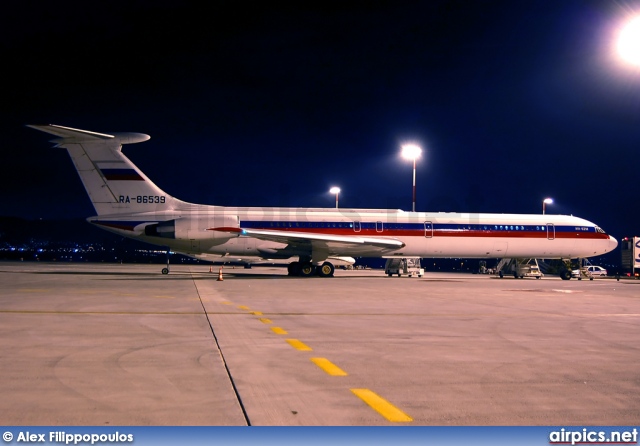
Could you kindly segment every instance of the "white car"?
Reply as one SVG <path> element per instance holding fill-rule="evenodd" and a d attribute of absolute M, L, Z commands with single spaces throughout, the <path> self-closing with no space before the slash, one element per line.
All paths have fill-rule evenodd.
<path fill-rule="evenodd" d="M 589 277 L 601 277 L 599 276 L 606 277 L 607 275 L 607 270 L 599 266 L 595 266 L 591 265 L 583 268 L 588 278 Z M 581 270 L 577 269 L 572 271 L 572 277 L 580 277 L 580 271 Z"/>

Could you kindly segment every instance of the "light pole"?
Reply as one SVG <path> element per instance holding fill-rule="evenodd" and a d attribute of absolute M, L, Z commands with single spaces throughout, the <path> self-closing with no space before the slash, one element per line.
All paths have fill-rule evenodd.
<path fill-rule="evenodd" d="M 413 161 L 413 188 L 412 211 L 415 212 L 416 200 L 416 159 L 421 155 L 422 149 L 418 145 L 412 144 L 406 144 L 402 146 L 402 156 L 406 159 Z"/>
<path fill-rule="evenodd" d="M 329 192 L 333 194 L 335 194 L 336 200 L 336 210 L 338 207 L 338 197 L 341 190 L 339 187 L 332 187 Z"/>
<path fill-rule="evenodd" d="M 551 198 L 546 198 L 543 200 L 542 213 L 544 215 L 546 211 L 546 205 L 549 204 L 553 203 L 553 199 Z"/>

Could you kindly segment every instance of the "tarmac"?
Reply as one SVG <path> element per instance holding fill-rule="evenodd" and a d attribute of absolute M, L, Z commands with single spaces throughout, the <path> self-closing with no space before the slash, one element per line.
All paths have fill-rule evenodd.
<path fill-rule="evenodd" d="M 255 267 L 251 270 L 223 268 L 223 281 L 218 280 L 219 267 L 172 265 L 170 275 L 160 275 L 161 265 L 13 262 L 0 262 L 0 418 L 5 425 L 152 426 L 227 426 L 256 425 L 260 426 L 511 425 L 635 425 L 640 418 L 640 281 L 606 279 L 561 281 L 558 277 L 519 279 L 457 273 L 426 273 L 423 278 L 387 277 L 381 270 L 351 271 L 336 270 L 335 278 L 288 278 L 285 268 Z"/>

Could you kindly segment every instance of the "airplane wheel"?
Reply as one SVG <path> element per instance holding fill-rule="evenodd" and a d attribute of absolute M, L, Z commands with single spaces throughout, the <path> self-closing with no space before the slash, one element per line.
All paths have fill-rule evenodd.
<path fill-rule="evenodd" d="M 318 268 L 317 269 L 318 275 L 321 277 L 329 277 L 333 276 L 335 268 L 334 267 L 330 262 L 325 262 Z"/>
<path fill-rule="evenodd" d="M 310 263 L 305 263 L 300 266 L 300 270 L 299 275 L 303 277 L 308 277 L 313 275 L 316 271 L 316 267 Z"/>
<path fill-rule="evenodd" d="M 161 269 L 163 270 L 161 271 L 163 275 L 165 275 L 169 273 L 169 269 L 165 267 L 166 268 Z"/>
<path fill-rule="evenodd" d="M 560 273 L 561 280 L 570 280 L 571 278 L 571 273 L 569 270 L 565 270 Z"/>
<path fill-rule="evenodd" d="M 504 276 L 502 271 L 499 272 L 499 277 L 502 279 Z"/>

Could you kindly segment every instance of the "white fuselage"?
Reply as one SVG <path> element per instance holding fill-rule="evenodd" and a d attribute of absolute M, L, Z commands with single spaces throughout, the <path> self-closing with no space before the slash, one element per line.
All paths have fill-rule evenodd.
<path fill-rule="evenodd" d="M 213 256 L 252 256 L 266 258 L 283 258 L 305 255 L 303 246 L 293 250 L 282 242 L 258 239 L 239 232 L 227 232 L 233 228 L 263 230 L 281 233 L 366 237 L 370 239 L 387 239 L 401 241 L 404 246 L 384 252 L 384 256 L 415 257 L 432 257 L 495 258 L 499 257 L 564 258 L 590 257 L 607 253 L 617 247 L 617 241 L 591 222 L 574 216 L 526 214 L 483 214 L 406 212 L 397 210 L 351 209 L 263 208 L 244 208 L 190 205 L 181 210 L 152 215 L 146 213 L 142 215 L 118 216 L 121 227 L 114 227 L 112 220 L 104 216 L 88 219 L 94 223 L 123 235 L 136 238 L 151 243 L 167 246 L 175 251 L 187 254 L 205 254 Z M 145 227 L 155 221 L 176 221 L 183 226 L 183 230 L 173 231 L 173 238 L 145 235 Z M 338 253 L 334 247 L 329 254 L 355 256 L 381 256 L 380 250 L 363 247 L 346 246 Z"/>

